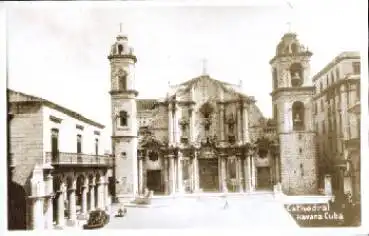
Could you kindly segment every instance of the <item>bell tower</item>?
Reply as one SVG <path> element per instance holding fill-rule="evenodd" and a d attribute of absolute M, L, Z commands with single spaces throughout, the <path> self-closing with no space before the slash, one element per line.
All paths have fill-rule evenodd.
<path fill-rule="evenodd" d="M 137 117 L 136 98 L 138 93 L 135 89 L 135 65 L 137 59 L 133 52 L 133 48 L 128 45 L 128 39 L 127 35 L 123 34 L 121 29 L 116 39 L 115 43 L 111 46 L 111 50 L 108 58 L 110 62 L 111 72 L 111 87 L 110 91 L 111 99 L 112 137 L 112 151 L 115 157 L 115 167 L 114 171 L 115 183 L 115 197 L 117 201 L 122 202 L 129 201 L 136 196 L 138 189 L 137 162 L 137 147 L 138 143 L 137 134 L 138 129 L 137 124 Z"/>
<path fill-rule="evenodd" d="M 277 47 L 275 56 L 271 59 L 270 64 L 272 69 L 273 89 L 271 94 L 273 107 L 273 117 L 277 125 L 277 129 L 280 143 L 280 179 L 283 192 L 287 194 L 298 195 L 317 193 L 317 184 L 315 138 L 315 134 L 313 122 L 312 98 L 314 94 L 314 88 L 309 74 L 310 70 L 310 60 L 312 53 L 299 42 L 295 33 L 288 32 L 282 37 Z"/>

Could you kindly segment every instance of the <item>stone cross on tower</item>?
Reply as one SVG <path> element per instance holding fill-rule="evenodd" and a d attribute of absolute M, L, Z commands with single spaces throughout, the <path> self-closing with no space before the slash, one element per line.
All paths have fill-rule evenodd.
<path fill-rule="evenodd" d="M 204 58 L 202 61 L 202 75 L 207 75 L 207 59 Z"/>
<path fill-rule="evenodd" d="M 120 31 L 119 29 L 119 33 L 122 33 L 123 24 L 121 22 L 119 25 Z"/>
<path fill-rule="evenodd" d="M 287 23 L 288 27 L 288 31 L 289 33 L 293 32 L 291 30 L 292 19 L 293 21 L 292 17 L 293 19 L 293 11 L 294 9 L 292 4 L 288 1 L 286 1 L 287 4 L 290 11 L 289 21 Z"/>

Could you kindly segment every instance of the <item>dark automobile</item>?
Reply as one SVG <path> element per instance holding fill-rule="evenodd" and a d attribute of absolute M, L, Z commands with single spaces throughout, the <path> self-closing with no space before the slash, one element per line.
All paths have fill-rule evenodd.
<path fill-rule="evenodd" d="M 88 218 L 87 224 L 83 225 L 83 228 L 86 229 L 96 229 L 101 228 L 109 222 L 110 218 L 110 217 L 105 211 L 101 210 L 94 210 L 96 211 L 91 211 L 89 215 L 89 220 Z"/>

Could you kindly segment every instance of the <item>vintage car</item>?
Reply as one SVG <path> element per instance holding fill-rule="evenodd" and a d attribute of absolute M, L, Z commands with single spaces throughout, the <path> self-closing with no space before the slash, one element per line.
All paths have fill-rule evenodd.
<path fill-rule="evenodd" d="M 83 229 L 96 229 L 104 227 L 109 221 L 110 219 L 110 217 L 105 211 L 101 210 L 96 210 L 90 212 L 87 224 L 83 225 Z"/>

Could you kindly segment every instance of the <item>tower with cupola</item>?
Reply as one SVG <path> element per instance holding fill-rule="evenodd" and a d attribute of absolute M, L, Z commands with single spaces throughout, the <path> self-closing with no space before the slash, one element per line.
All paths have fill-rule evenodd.
<path fill-rule="evenodd" d="M 115 43 L 111 46 L 111 50 L 108 58 L 110 62 L 111 74 L 111 86 L 110 90 L 111 100 L 112 138 L 112 151 L 115 158 L 115 167 L 114 171 L 115 183 L 115 199 L 120 202 L 128 201 L 135 198 L 138 190 L 137 159 L 138 134 L 136 98 L 138 93 L 135 89 L 135 65 L 137 59 L 133 52 L 133 48 L 128 45 L 128 36 L 120 32 L 116 38 Z"/>
<path fill-rule="evenodd" d="M 280 144 L 280 180 L 282 187 L 282 191 L 287 194 L 296 195 L 316 193 L 317 189 L 316 155 L 315 144 L 315 135 L 313 122 L 312 99 L 314 92 L 314 88 L 309 74 L 310 70 L 310 60 L 312 53 L 298 41 L 297 34 L 289 32 L 285 34 L 281 39 L 277 47 L 275 56 L 271 59 L 270 64 L 272 69 L 273 89 L 271 94 L 273 107 L 273 117 L 277 125 L 278 133 Z"/>

